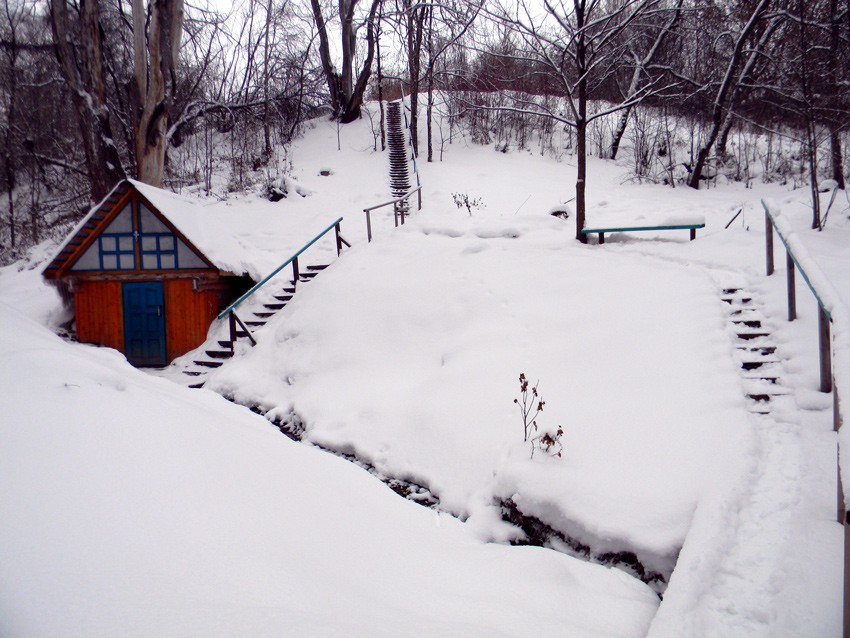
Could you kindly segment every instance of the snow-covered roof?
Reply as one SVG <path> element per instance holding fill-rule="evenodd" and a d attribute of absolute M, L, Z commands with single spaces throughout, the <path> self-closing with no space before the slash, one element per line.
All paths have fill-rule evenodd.
<path fill-rule="evenodd" d="M 220 270 L 241 274 L 248 274 L 257 280 L 261 278 L 261 274 L 255 271 L 248 256 L 251 249 L 238 241 L 240 226 L 238 215 L 232 206 L 225 215 L 217 211 L 215 207 L 202 205 L 198 200 L 192 200 L 163 189 L 158 188 L 133 179 L 126 180 L 184 235 L 209 260 Z"/>
<path fill-rule="evenodd" d="M 127 189 L 133 188 L 179 231 L 209 262 L 222 271 L 248 275 L 257 282 L 287 259 L 308 242 L 323 228 L 316 226 L 314 212 L 312 218 L 305 218 L 303 214 L 296 214 L 282 206 L 257 198 L 249 198 L 221 201 L 186 197 L 128 178 L 120 183 L 79 222 L 45 268 L 45 274 L 58 268 L 77 246 L 88 238 L 87 227 L 93 232 L 93 222 L 104 218 Z M 326 246 L 318 246 L 318 251 L 328 253 L 331 248 L 329 239 Z"/>

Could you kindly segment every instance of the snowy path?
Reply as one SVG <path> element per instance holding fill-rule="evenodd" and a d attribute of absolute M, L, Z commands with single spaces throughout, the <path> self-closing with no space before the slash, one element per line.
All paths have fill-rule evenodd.
<path fill-rule="evenodd" d="M 830 499 L 835 490 L 834 476 L 829 473 L 835 462 L 835 438 L 829 430 L 830 415 L 825 402 L 801 408 L 795 395 L 806 390 L 792 387 L 788 393 L 776 390 L 767 403 L 750 401 L 755 435 L 747 455 L 749 465 L 743 483 L 722 485 L 699 505 L 663 602 L 649 631 L 650 638 L 669 636 L 720 637 L 834 636 L 840 631 L 829 611 L 836 608 L 835 596 L 841 591 L 840 582 L 815 582 L 819 574 L 832 572 L 838 580 L 838 570 L 829 568 L 830 563 L 838 563 L 836 553 L 818 552 L 813 546 L 836 548 L 837 526 L 829 525 Z M 730 279 L 730 271 L 714 270 L 710 275 L 725 288 L 744 289 L 739 295 L 750 297 L 753 286 L 742 274 Z M 770 367 L 779 374 L 775 383 L 787 385 L 789 376 L 780 345 Z M 753 379 L 742 369 L 742 389 L 751 394 Z M 775 340 L 771 334 L 761 344 L 773 350 Z M 771 317 L 762 305 L 758 303 L 759 316 Z M 776 603 L 784 600 L 795 603 L 787 607 Z"/>

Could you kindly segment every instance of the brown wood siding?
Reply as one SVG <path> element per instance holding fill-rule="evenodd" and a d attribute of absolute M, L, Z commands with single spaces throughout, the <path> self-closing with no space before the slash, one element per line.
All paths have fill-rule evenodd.
<path fill-rule="evenodd" d="M 166 279 L 164 285 L 166 324 L 167 357 L 170 361 L 197 347 L 205 341 L 208 329 L 218 312 L 218 300 L 215 293 L 210 291 L 194 292 L 192 284 L 192 279 Z"/>
<path fill-rule="evenodd" d="M 123 352 L 124 348 L 123 313 L 123 303 L 121 283 L 117 281 L 82 281 L 74 296 L 77 336 L 80 341 L 111 347 Z"/>

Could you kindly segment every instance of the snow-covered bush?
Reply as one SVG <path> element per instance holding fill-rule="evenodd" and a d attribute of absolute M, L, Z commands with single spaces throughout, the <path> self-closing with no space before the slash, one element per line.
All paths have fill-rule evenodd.
<path fill-rule="evenodd" d="M 563 434 L 563 428 L 559 424 L 555 430 L 541 428 L 537 422 L 537 416 L 544 408 L 545 402 L 538 392 L 539 381 L 529 388 L 529 382 L 525 374 L 519 374 L 520 397 L 514 399 L 514 403 L 519 407 L 523 425 L 524 441 L 530 444 L 532 459 L 536 450 L 540 451 L 547 455 L 560 457 L 563 446 L 560 440 Z M 532 436 L 534 432 L 538 432 L 538 436 Z"/>
<path fill-rule="evenodd" d="M 466 208 L 470 216 L 472 216 L 472 210 L 475 209 L 483 208 L 485 205 L 481 197 L 471 197 L 465 193 L 452 193 L 452 197 L 455 204 L 458 208 Z"/>

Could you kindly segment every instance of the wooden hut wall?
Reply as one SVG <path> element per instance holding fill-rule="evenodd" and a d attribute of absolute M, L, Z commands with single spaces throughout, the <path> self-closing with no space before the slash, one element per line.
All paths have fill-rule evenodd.
<path fill-rule="evenodd" d="M 192 279 L 181 278 L 179 279 L 166 279 L 164 285 L 164 297 L 166 313 L 166 344 L 168 360 L 171 360 L 201 345 L 206 339 L 207 331 L 218 312 L 219 303 L 217 295 L 212 291 L 193 291 Z"/>
<path fill-rule="evenodd" d="M 97 280 L 93 281 L 80 281 L 74 296 L 77 336 L 81 342 L 100 344 L 124 352 L 123 307 L 121 282 L 112 280 Z"/>

